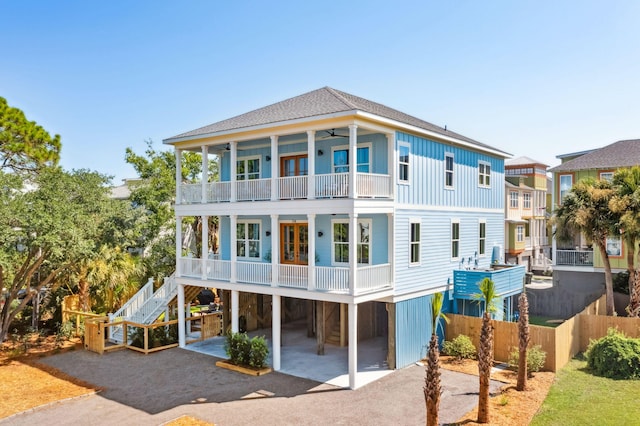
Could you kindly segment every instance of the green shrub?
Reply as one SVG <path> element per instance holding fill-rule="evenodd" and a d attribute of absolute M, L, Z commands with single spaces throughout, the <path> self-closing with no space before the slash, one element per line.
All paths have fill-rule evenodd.
<path fill-rule="evenodd" d="M 447 355 L 456 357 L 458 360 L 465 359 L 475 359 L 477 351 L 471 340 L 468 336 L 462 334 L 457 336 L 457 337 L 450 341 L 445 341 L 443 344 L 443 353 Z"/>
<path fill-rule="evenodd" d="M 615 329 L 609 328 L 607 336 L 597 340 L 591 340 L 586 353 L 588 367 L 594 374 L 615 379 L 640 379 L 640 339 L 630 338 Z"/>
<path fill-rule="evenodd" d="M 624 294 L 629 295 L 629 275 L 628 271 L 622 271 L 613 275 L 613 290 L 620 293 Z"/>
<path fill-rule="evenodd" d="M 527 373 L 528 377 L 532 377 L 533 373 L 541 370 L 545 363 L 546 357 L 546 352 L 542 350 L 541 345 L 536 345 L 527 349 Z M 513 348 L 509 356 L 508 363 L 512 370 L 518 371 L 519 363 L 519 348 Z"/>
<path fill-rule="evenodd" d="M 225 351 L 232 364 L 243 365 L 259 368 L 264 368 L 269 351 L 264 336 L 249 339 L 246 333 L 234 333 L 230 332 L 226 334 Z"/>

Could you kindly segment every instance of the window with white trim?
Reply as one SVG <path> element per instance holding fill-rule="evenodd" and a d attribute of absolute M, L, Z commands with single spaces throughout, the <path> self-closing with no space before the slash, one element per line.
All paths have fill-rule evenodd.
<path fill-rule="evenodd" d="M 259 156 L 254 158 L 250 158 L 238 159 L 236 162 L 236 180 L 240 181 L 245 180 L 252 180 L 260 178 L 260 160 Z"/>
<path fill-rule="evenodd" d="M 350 236 L 349 229 L 349 219 L 336 219 L 332 221 L 332 264 L 349 264 L 349 240 Z M 357 264 L 371 264 L 371 239 L 372 219 L 360 219 L 356 222 L 358 227 L 357 234 L 358 241 L 357 244 Z"/>
<path fill-rule="evenodd" d="M 251 260 L 259 260 L 261 256 L 260 221 L 255 220 L 253 221 L 238 221 L 236 227 L 236 254 L 237 258 Z"/>
<path fill-rule="evenodd" d="M 341 146 L 332 148 L 332 163 L 333 173 L 345 173 L 349 171 L 349 146 Z M 356 151 L 357 161 L 357 172 L 366 173 L 370 173 L 371 153 L 371 144 L 366 144 L 357 147 Z"/>
<path fill-rule="evenodd" d="M 409 183 L 410 163 L 410 144 L 405 142 L 398 142 L 398 180 L 403 183 Z"/>
<path fill-rule="evenodd" d="M 562 200 L 571 189 L 573 185 L 573 175 L 560 175 L 559 178 L 559 193 L 560 197 L 559 200 L 562 201 Z"/>
<path fill-rule="evenodd" d="M 489 163 L 483 161 L 479 161 L 478 166 L 478 183 L 480 187 L 490 187 L 490 181 L 491 167 Z"/>
<path fill-rule="evenodd" d="M 531 194 L 529 193 L 523 193 L 523 208 L 526 209 L 531 209 Z"/>
<path fill-rule="evenodd" d="M 516 191 L 510 191 L 510 208 L 518 208 L 518 192 Z"/>
<path fill-rule="evenodd" d="M 451 153 L 445 153 L 445 188 L 453 188 L 454 184 L 454 155 Z"/>
<path fill-rule="evenodd" d="M 455 259 L 459 258 L 460 254 L 459 252 L 460 248 L 460 223 L 458 219 L 451 220 L 451 259 Z"/>
<path fill-rule="evenodd" d="M 483 257 L 486 253 L 486 220 L 484 219 L 480 219 L 479 222 L 479 238 L 478 255 Z"/>
<path fill-rule="evenodd" d="M 600 180 L 612 182 L 614 173 L 612 172 L 600 172 L 599 177 L 600 175 Z"/>
<path fill-rule="evenodd" d="M 411 218 L 410 221 L 410 245 L 409 249 L 410 255 L 410 265 L 416 265 L 420 264 L 421 240 L 420 229 L 421 231 L 421 220 L 418 218 Z"/>
<path fill-rule="evenodd" d="M 523 242 L 524 240 L 524 226 L 522 225 L 518 225 L 516 229 L 516 242 Z"/>

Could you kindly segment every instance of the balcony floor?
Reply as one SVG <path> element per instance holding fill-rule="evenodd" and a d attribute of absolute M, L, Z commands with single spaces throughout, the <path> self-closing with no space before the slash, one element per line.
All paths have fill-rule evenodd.
<path fill-rule="evenodd" d="M 345 388 L 349 388 L 348 363 L 348 348 L 325 344 L 325 355 L 320 356 L 316 354 L 316 339 L 306 337 L 306 324 L 303 320 L 291 323 L 283 324 L 281 337 L 282 341 L 281 354 L 281 373 L 313 380 L 335 386 Z M 357 382 L 358 388 L 375 381 L 392 372 L 388 367 L 386 360 L 386 338 L 380 337 L 358 342 L 358 369 Z M 227 359 L 224 349 L 225 337 L 215 337 L 202 341 L 186 345 L 186 349 L 220 358 Z M 249 332 L 249 336 L 264 335 L 269 346 L 269 354 L 268 364 L 272 366 L 272 329 L 268 328 Z"/>

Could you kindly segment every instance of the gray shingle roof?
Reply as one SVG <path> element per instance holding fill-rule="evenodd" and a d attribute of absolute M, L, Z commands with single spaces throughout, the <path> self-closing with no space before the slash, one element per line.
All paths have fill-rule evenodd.
<path fill-rule="evenodd" d="M 596 150 L 590 151 L 585 154 L 564 163 L 549 170 L 551 172 L 560 172 L 593 169 L 615 169 L 621 167 L 630 167 L 636 165 L 640 165 L 640 139 L 634 139 L 632 140 L 625 140 L 619 141 Z"/>
<path fill-rule="evenodd" d="M 451 137 L 480 147 L 498 151 L 510 157 L 510 154 L 425 121 L 375 102 L 328 87 L 324 87 L 298 96 L 221 121 L 166 139 L 165 142 L 173 142 L 178 139 L 191 138 L 247 128 L 306 118 L 353 111 L 365 112 L 413 126 L 445 136 Z"/>
<path fill-rule="evenodd" d="M 505 166 L 514 166 L 525 165 L 538 164 L 543 165 L 548 167 L 549 166 L 540 161 L 535 160 L 525 156 L 521 156 L 513 159 L 505 160 Z"/>

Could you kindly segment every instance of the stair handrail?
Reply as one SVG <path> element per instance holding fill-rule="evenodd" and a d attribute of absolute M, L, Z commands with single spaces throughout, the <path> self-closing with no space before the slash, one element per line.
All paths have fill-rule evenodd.
<path fill-rule="evenodd" d="M 153 296 L 153 285 L 154 281 L 152 276 L 145 285 L 117 311 L 109 316 L 110 321 L 112 322 L 118 318 L 127 318 L 131 316 L 146 303 L 145 302 Z"/>
<path fill-rule="evenodd" d="M 135 313 L 135 319 L 139 322 L 147 324 L 155 320 L 160 314 L 159 308 L 164 307 L 175 295 L 177 288 L 174 274 L 169 277 L 165 277 L 163 285 L 155 291 L 155 293 L 148 299 L 145 302 Z"/>

